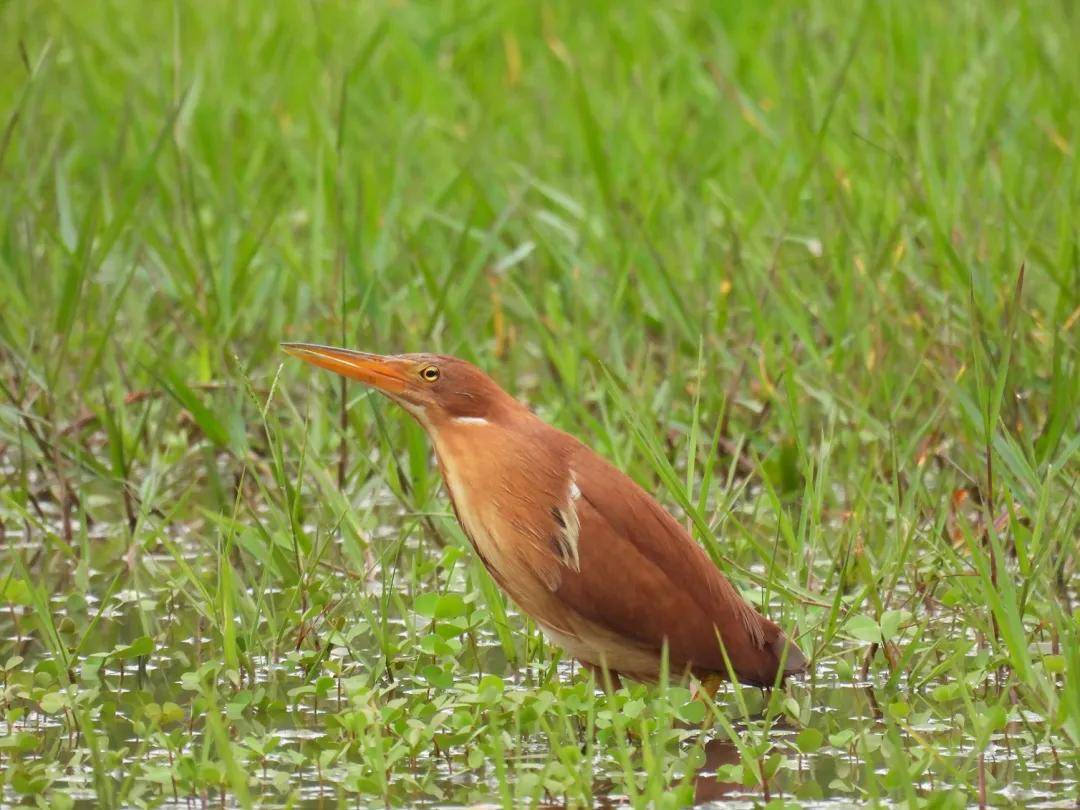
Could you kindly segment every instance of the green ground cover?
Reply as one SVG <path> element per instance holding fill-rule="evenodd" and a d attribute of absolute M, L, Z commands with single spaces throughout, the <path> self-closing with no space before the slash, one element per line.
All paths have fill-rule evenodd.
<path fill-rule="evenodd" d="M 670 807 L 703 800 L 1075 807 L 1080 777 L 1080 331 L 1079 16 L 1073 2 L 742 3 L 88 2 L 6 0 L 0 17 L 0 802 L 66 806 L 601 804 Z M 281 355 L 280 340 L 309 340 L 385 352 L 435 350 L 470 358 L 543 415 L 618 463 L 679 516 L 737 584 L 813 653 L 814 673 L 773 693 L 727 688 L 709 709 L 681 684 L 600 692 L 496 591 L 449 512 L 422 430 L 387 402 Z"/>

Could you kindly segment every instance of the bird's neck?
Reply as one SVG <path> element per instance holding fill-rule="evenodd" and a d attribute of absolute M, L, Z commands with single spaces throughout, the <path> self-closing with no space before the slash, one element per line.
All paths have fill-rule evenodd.
<path fill-rule="evenodd" d="M 537 419 L 525 410 L 524 417 L 515 413 L 515 418 L 507 418 L 506 414 L 487 416 L 453 416 L 441 413 L 436 415 L 418 414 L 416 419 L 426 431 L 441 461 L 446 461 L 449 455 L 465 455 L 474 458 L 496 452 L 521 429 L 522 423 Z"/>
<path fill-rule="evenodd" d="M 424 428 L 431 440 L 443 475 L 449 486 L 452 478 L 460 483 L 477 482 L 500 475 L 510 466 L 518 467 L 527 462 L 528 453 L 525 448 L 529 440 L 549 427 L 522 406 L 519 410 L 498 412 L 485 417 L 417 414 L 416 419 Z"/>

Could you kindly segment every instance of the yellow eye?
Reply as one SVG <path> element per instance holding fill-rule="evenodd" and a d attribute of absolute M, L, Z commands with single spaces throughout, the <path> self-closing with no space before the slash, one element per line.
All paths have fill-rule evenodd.
<path fill-rule="evenodd" d="M 433 382 L 439 379 L 440 373 L 438 368 L 434 366 L 426 366 L 420 373 L 423 379 L 429 382 Z"/>

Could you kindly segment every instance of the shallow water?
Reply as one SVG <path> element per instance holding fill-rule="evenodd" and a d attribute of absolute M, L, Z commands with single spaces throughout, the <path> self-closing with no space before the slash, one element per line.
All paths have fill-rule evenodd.
<path fill-rule="evenodd" d="M 193 673 L 209 665 L 218 707 L 230 717 L 231 735 L 253 798 L 266 807 L 319 807 L 389 802 L 440 808 L 500 804 L 521 782 L 547 773 L 560 756 L 535 720 L 509 736 L 502 762 L 475 759 L 474 745 L 452 741 L 461 734 L 430 730 L 430 709 L 444 699 L 449 715 L 473 707 L 476 684 L 483 675 L 499 675 L 502 691 L 479 717 L 508 716 L 541 692 L 560 702 L 581 675 L 572 663 L 559 663 L 555 680 L 549 680 L 550 650 L 524 666 L 508 663 L 490 615 L 467 632 L 449 634 L 461 650 L 439 653 L 418 649 L 429 620 L 392 611 L 380 625 L 389 636 L 379 639 L 355 600 L 377 602 L 390 581 L 382 570 L 359 584 L 334 574 L 321 583 L 326 604 L 352 604 L 334 632 L 315 615 L 297 652 L 297 627 L 289 626 L 277 645 L 243 655 L 239 672 L 225 673 L 221 641 L 176 568 L 187 564 L 213 580 L 212 559 L 189 526 L 172 538 L 179 553 L 143 553 L 139 563 L 155 576 L 124 576 L 117 588 L 117 559 L 93 559 L 99 568 L 80 567 L 77 555 L 50 559 L 50 610 L 68 650 L 86 633 L 70 673 L 79 692 L 79 718 L 62 708 L 40 711 L 44 696 L 59 691 L 57 661 L 42 646 L 33 607 L 18 604 L 0 615 L 0 637 L 24 660 L 7 667 L 3 738 L 32 734 L 36 743 L 23 754 L 3 753 L 8 770 L 37 775 L 84 807 L 95 807 L 102 772 L 130 804 L 182 808 L 239 805 L 221 765 L 196 777 L 209 749 L 220 744 L 206 724 Z M 664 752 L 665 780 L 685 803 L 751 807 L 779 797 L 796 798 L 807 806 L 841 808 L 906 793 L 897 782 L 898 762 L 914 769 L 908 780 L 912 797 L 958 788 L 971 804 L 981 774 L 989 804 L 1041 808 L 1077 807 L 1077 753 L 1061 747 L 1061 738 L 1047 736 L 1042 715 L 1018 710 L 979 752 L 961 697 L 942 693 L 958 673 L 946 670 L 928 681 L 910 685 L 902 674 L 892 682 L 879 657 L 865 679 L 858 675 L 865 645 L 839 640 L 818 654 L 813 677 L 790 683 L 785 692 L 814 727 L 830 729 L 812 751 L 800 752 L 798 726 L 780 718 L 764 731 L 764 693 L 745 689 L 749 714 L 743 717 L 730 687 L 717 697 L 741 743 L 761 744 L 756 762 L 777 769 L 764 786 L 739 779 L 747 771 L 739 751 L 719 725 L 679 724 Z M 385 711 L 396 703 L 404 725 L 385 721 L 384 734 L 413 727 L 420 744 L 388 770 L 389 784 L 377 790 L 370 783 L 370 756 L 341 728 L 352 710 Z M 625 790 L 628 767 L 642 785 L 658 771 L 631 736 L 629 766 L 604 745 L 594 744 L 590 760 L 579 762 L 593 802 L 603 807 L 634 803 Z M 970 672 L 986 665 L 980 640 L 944 611 L 928 630 L 929 638 L 970 638 Z M 280 617 L 295 609 L 293 589 L 271 585 L 245 589 Z M 122 753 L 95 769 L 93 749 L 76 729 L 88 717 L 97 730 L 98 749 Z M 147 634 L 155 637 L 154 651 L 125 660 L 104 655 Z M 177 703 L 176 716 L 156 731 L 146 726 L 149 704 L 163 705 Z M 9 529 L 8 553 L 33 553 L 41 543 Z M 1001 692 L 992 677 L 972 687 L 978 698 L 991 703 Z M 31 795 L 8 779 L 2 797 L 13 805 Z M 109 544 L 110 530 L 98 522 L 87 535 L 87 543 Z M 419 664 L 429 659 L 450 677 L 437 686 Z M 387 641 L 395 643 L 392 681 L 383 666 Z M 543 791 L 551 807 L 565 804 L 558 789 Z M 526 624 L 511 613 L 510 626 L 519 642 Z M 631 685 L 632 700 L 650 700 L 650 691 Z M 572 744 L 586 748 L 590 736 L 579 728 Z M 454 591 L 465 588 L 459 568 L 453 573 Z M 486 734 L 483 720 L 463 733 Z M 579 722 L 588 712 L 567 710 Z M 606 705 L 600 692 L 593 707 Z"/>

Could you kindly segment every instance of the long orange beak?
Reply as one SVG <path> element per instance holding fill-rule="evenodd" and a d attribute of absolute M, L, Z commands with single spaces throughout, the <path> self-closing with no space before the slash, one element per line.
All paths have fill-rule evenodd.
<path fill-rule="evenodd" d="M 408 388 L 411 380 L 403 366 L 402 361 L 396 358 L 315 344 L 301 343 L 282 343 L 281 348 L 287 353 L 314 365 L 362 382 L 389 394 L 400 394 Z"/>

